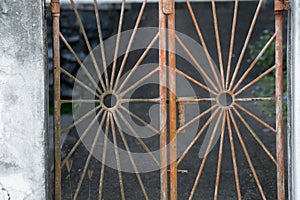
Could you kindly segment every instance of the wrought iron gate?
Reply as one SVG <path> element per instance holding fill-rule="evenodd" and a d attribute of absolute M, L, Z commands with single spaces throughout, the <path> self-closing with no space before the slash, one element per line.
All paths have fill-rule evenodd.
<path fill-rule="evenodd" d="M 55 199 L 67 198 L 78 199 L 86 199 L 91 197 L 91 185 L 85 197 L 79 195 L 82 188 L 93 176 L 94 170 L 88 170 L 99 141 L 103 148 L 99 165 L 99 186 L 95 195 L 97 199 L 103 199 L 103 189 L 111 180 L 104 181 L 107 147 L 110 140 L 114 154 L 118 182 L 120 190 L 118 196 L 112 187 L 110 194 L 113 199 L 124 199 L 129 196 L 126 192 L 126 179 L 122 173 L 123 169 L 118 147 L 121 142 L 128 155 L 128 160 L 132 166 L 132 170 L 143 197 L 130 197 L 129 199 L 196 199 L 205 198 L 197 193 L 202 183 L 206 162 L 210 160 L 209 156 L 215 158 L 216 163 L 215 175 L 204 179 L 214 182 L 212 192 L 213 199 L 218 199 L 222 172 L 222 159 L 227 149 L 230 153 L 230 160 L 234 182 L 231 198 L 243 199 L 244 195 L 241 186 L 240 168 L 247 168 L 243 165 L 238 168 L 242 153 L 249 170 L 250 176 L 257 187 L 257 192 L 262 199 L 268 198 L 261 180 L 262 173 L 258 174 L 255 168 L 259 165 L 254 163 L 248 148 L 252 147 L 261 150 L 269 160 L 263 160 L 261 172 L 265 172 L 270 169 L 262 169 L 266 162 L 272 162 L 275 170 L 269 172 L 277 176 L 277 199 L 285 199 L 284 172 L 284 137 L 283 114 L 283 46 L 282 42 L 283 22 L 283 12 L 287 7 L 287 3 L 282 0 L 274 0 L 274 32 L 253 60 L 246 64 L 244 58 L 264 1 L 258 0 L 253 17 L 240 49 L 235 50 L 235 40 L 240 31 L 236 29 L 239 13 L 239 6 L 243 3 L 236 0 L 230 3 L 233 7 L 227 53 L 225 65 L 224 49 L 221 44 L 221 29 L 224 29 L 217 14 L 217 4 L 214 0 L 210 1 L 214 36 L 206 35 L 200 24 L 199 14 L 194 11 L 192 3 L 187 0 L 184 4 L 187 15 L 183 15 L 194 25 L 197 40 L 201 47 L 200 51 L 194 52 L 189 39 L 176 31 L 175 0 L 161 0 L 157 2 L 158 16 L 151 16 L 157 19 L 157 31 L 152 31 L 153 36 L 142 49 L 143 51 L 129 72 L 124 69 L 134 45 L 146 7 L 149 3 L 145 0 L 142 3 L 133 28 L 124 49 L 120 45 L 121 36 L 127 2 L 123 0 L 121 4 L 119 20 L 114 46 L 109 47 L 113 49 L 112 62 L 108 63 L 105 51 L 108 47 L 105 47 L 101 31 L 101 18 L 97 1 L 94 0 L 94 9 L 99 39 L 99 55 L 95 55 L 95 51 L 89 41 L 87 34 L 74 0 L 70 0 L 76 20 L 82 34 L 82 39 L 89 53 L 88 61 L 82 61 L 60 30 L 60 4 L 59 0 L 51 0 L 51 6 L 53 21 L 53 57 L 55 94 L 54 109 L 55 121 Z M 63 159 L 61 157 L 61 135 L 63 131 L 60 123 L 61 107 L 65 104 L 72 104 L 77 107 L 82 104 L 92 104 L 96 107 L 87 111 L 76 119 L 65 131 L 69 131 L 91 115 L 95 116 L 82 130 L 80 136 Z M 149 157 L 149 165 L 158 166 L 160 187 L 155 193 L 160 193 L 160 197 L 147 193 L 149 187 L 155 187 L 144 182 L 139 166 L 131 150 L 131 144 L 127 141 L 122 123 Z M 75 187 L 70 189 L 70 195 L 62 197 L 62 170 L 67 170 L 69 179 L 72 171 L 72 158 L 87 135 L 93 138 L 88 147 L 88 153 L 81 159 L 85 160 L 76 180 Z M 124 106 L 125 103 L 155 104 L 159 105 L 158 117 L 160 122 L 158 127 L 153 127 L 142 117 Z M 137 88 L 145 81 L 154 75 L 158 75 L 159 91 L 159 98 L 150 97 L 130 98 L 125 97 L 126 93 Z M 63 75 L 72 80 L 86 92 L 90 94 L 91 98 L 61 99 L 60 77 Z M 84 81 L 67 71 L 60 63 L 60 45 L 65 46 L 73 55 L 88 81 Z M 256 96 L 246 91 L 265 77 L 274 74 L 275 94 L 267 96 Z M 159 156 L 154 155 L 151 148 L 127 120 L 125 114 L 153 133 L 157 138 L 155 146 L 159 149 Z M 158 65 L 126 87 L 128 83 L 156 44 Z M 252 111 L 253 102 L 275 102 L 275 127 L 269 125 L 259 112 Z M 267 50 L 271 48 L 273 44 L 275 48 L 275 63 L 249 80 L 249 75 Z M 193 96 L 181 95 L 177 77 L 182 77 L 199 92 Z M 188 127 L 198 122 L 195 134 L 190 139 Z M 268 137 L 273 137 L 266 146 L 262 138 L 262 126 Z M 196 161 L 194 150 L 198 147 L 201 140 L 200 158 Z M 206 41 L 210 37 L 214 38 L 216 46 L 213 50 Z M 189 111 L 189 106 L 197 106 L 190 110 L 205 109 L 193 116 Z M 92 131 L 91 127 L 95 122 L 99 122 L 98 128 Z M 255 141 L 258 147 L 249 146 L 251 138 Z M 212 50 L 216 51 L 217 65 L 214 62 Z M 185 66 L 179 66 L 177 61 L 183 58 Z M 213 153 L 214 144 L 220 144 L 217 152 Z M 191 173 L 192 174 L 182 179 L 180 173 Z M 182 144 L 181 140 L 188 138 L 188 143 Z M 92 71 L 86 66 L 88 62 L 93 67 Z M 189 71 L 187 66 L 194 66 L 195 69 Z M 192 164 L 193 169 L 184 169 Z M 123 51 L 120 62 L 119 51 Z M 259 134 L 253 125 L 259 127 Z M 236 152 L 238 142 L 240 152 Z M 249 108 L 242 104 L 248 102 Z M 251 134 L 245 139 L 246 132 Z M 126 78 L 121 80 L 126 71 Z M 272 146 L 273 153 L 267 146 Z M 100 56 L 102 64 L 98 64 Z M 185 159 L 189 164 L 184 164 Z M 205 57 L 199 57 L 199 53 Z M 104 99 L 109 99 L 109 103 Z"/>

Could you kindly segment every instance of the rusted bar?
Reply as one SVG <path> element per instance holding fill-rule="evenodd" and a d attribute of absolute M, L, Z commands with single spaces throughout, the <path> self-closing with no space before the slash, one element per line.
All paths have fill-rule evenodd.
<path fill-rule="evenodd" d="M 228 58 L 227 67 L 226 79 L 225 88 L 228 89 L 228 85 L 230 80 L 229 81 L 230 75 L 231 67 L 233 51 L 235 38 L 236 25 L 237 19 L 238 9 L 239 1 L 237 0 L 235 0 L 234 13 L 232 23 L 231 36 L 229 52 Z"/>
<path fill-rule="evenodd" d="M 209 152 L 210 152 L 212 143 L 218 128 L 220 124 L 220 123 L 225 123 L 225 113 L 224 109 L 222 109 L 215 124 L 213 125 L 215 125 L 208 143 L 207 148 L 206 150 L 200 166 L 194 183 L 192 190 L 189 197 L 189 200 L 192 200 L 196 191 L 198 185 L 203 171 L 204 167 L 206 163 Z M 223 114 L 223 121 L 221 122 L 222 116 Z"/>
<path fill-rule="evenodd" d="M 61 200 L 61 162 L 60 141 L 60 128 L 61 130 L 60 121 L 60 109 L 61 105 L 60 98 L 60 53 L 59 26 L 60 8 L 60 4 L 59 0 L 51 0 L 52 23 L 52 28 L 53 50 L 53 54 L 54 76 L 54 130 L 54 161 L 55 159 L 54 168 L 54 192 L 55 200 Z"/>
<path fill-rule="evenodd" d="M 160 71 L 159 75 L 160 93 L 160 191 L 160 200 L 168 200 L 168 173 L 167 148 L 167 107 L 166 100 L 167 96 L 166 81 L 167 80 L 166 75 L 166 59 L 167 61 L 166 54 L 166 16 L 163 11 L 164 4 L 164 0 L 160 0 L 159 3 L 159 65 Z"/>
<path fill-rule="evenodd" d="M 225 130 L 226 118 L 227 112 L 228 111 L 224 110 L 223 120 L 221 130 L 220 144 L 219 149 L 218 162 L 217 167 L 216 180 L 215 185 L 214 200 L 218 200 L 218 195 L 220 180 L 221 173 L 221 169 L 223 153 L 224 139 Z"/>
<path fill-rule="evenodd" d="M 177 191 L 177 139 L 177 134 L 176 130 L 177 122 L 176 117 L 177 119 L 176 102 L 177 101 L 176 94 L 176 48 L 175 44 L 176 42 L 175 37 L 176 39 L 175 28 L 175 11 L 174 8 L 172 12 L 168 15 L 168 48 L 169 52 L 168 55 L 169 75 L 168 79 L 169 95 L 169 120 L 170 120 L 169 124 L 170 136 L 169 135 L 170 142 L 170 200 L 177 200 L 178 196 Z M 168 3 L 172 5 L 169 6 L 173 8 L 175 7 L 175 0 L 169 0 Z"/>
<path fill-rule="evenodd" d="M 277 195 L 278 199 L 283 200 L 285 199 L 284 174 L 284 139 L 283 116 L 283 75 L 282 71 L 283 65 L 283 51 L 282 40 L 283 18 L 283 13 L 285 6 L 284 0 L 274 0 L 275 28 L 276 37 L 275 44 L 275 54 L 276 76 L 276 128 L 277 132 L 276 139 L 276 145 L 277 167 Z"/>
<path fill-rule="evenodd" d="M 137 32 L 141 21 L 143 16 L 144 12 L 147 2 L 148 1 L 144 0 L 142 5 L 135 25 L 128 44 L 127 47 L 126 51 L 123 58 L 122 63 L 119 70 L 117 77 L 115 81 L 115 85 L 113 87 L 115 90 L 117 87 L 119 82 L 123 71 L 127 60 L 132 46 Z"/>
<path fill-rule="evenodd" d="M 135 172 L 135 174 L 136 176 L 142 191 L 143 191 L 144 196 L 146 200 L 149 200 L 149 198 L 146 190 L 140 175 L 138 171 L 138 169 L 131 153 L 131 151 L 129 147 L 128 143 L 124 134 L 121 126 L 115 113 L 112 113 L 112 115 L 118 129 L 120 135 L 122 139 L 124 145 L 129 157 L 131 163 Z"/>
<path fill-rule="evenodd" d="M 211 57 L 208 51 L 208 49 L 205 42 L 199 25 L 195 16 L 195 14 L 193 10 L 189 0 L 186 0 L 186 3 L 190 14 L 194 25 L 196 29 L 197 33 L 204 51 L 209 62 L 211 70 L 212 70 L 215 80 L 216 81 L 219 88 L 220 90 L 221 88 L 221 86 L 218 74 L 217 75 L 216 70 L 213 64 L 212 58 Z M 217 89 L 216 89 L 217 91 L 219 90 Z"/>
<path fill-rule="evenodd" d="M 226 119 L 227 123 L 228 131 L 230 142 L 231 152 L 233 165 L 235 177 L 235 181 L 236 185 L 237 196 L 238 200 L 241 200 L 241 193 L 239 180 L 238 171 L 237 163 L 236 159 L 236 155 L 234 145 L 232 130 L 231 125 L 229 114 L 229 111 L 227 111 L 226 115 Z"/>
<path fill-rule="evenodd" d="M 234 87 L 232 91 L 234 92 L 245 79 L 253 68 L 257 65 L 256 64 L 263 55 L 265 52 L 269 47 L 271 45 L 275 38 L 276 34 L 273 34 L 273 35 L 268 41 L 263 48 L 252 62 L 246 71 L 238 81 Z"/>
<path fill-rule="evenodd" d="M 110 90 L 114 89 L 113 88 L 114 81 L 115 77 L 117 61 L 118 58 L 117 58 L 119 50 L 120 40 L 122 28 L 124 16 L 125 6 L 125 0 L 122 0 L 121 12 L 120 15 L 118 28 L 116 42 L 114 56 L 113 65 L 111 75 L 110 86 Z"/>
<path fill-rule="evenodd" d="M 242 137 L 236 121 L 231 110 L 229 110 L 230 117 L 234 127 L 239 140 L 243 150 L 249 166 L 251 170 L 257 186 L 260 192 L 261 196 L 263 200 L 266 200 L 265 193 L 258 178 L 256 171 L 251 160 L 251 158 L 247 149 L 244 141 Z"/>
<path fill-rule="evenodd" d="M 251 24 L 246 38 L 241 52 L 239 57 L 238 62 L 236 66 L 232 77 L 230 82 L 229 89 L 230 91 L 234 85 L 235 81 L 236 78 L 239 70 L 241 66 L 242 61 L 246 52 L 248 44 L 252 35 L 252 33 L 254 29 L 256 22 L 262 6 L 263 2 L 263 0 L 259 0 L 259 2 Z"/>
<path fill-rule="evenodd" d="M 212 10 L 213 14 L 213 18 L 215 33 L 215 37 L 217 45 L 217 50 L 219 62 L 220 73 L 221 75 L 222 88 L 225 89 L 224 72 L 223 60 L 222 56 L 222 52 L 220 39 L 218 26 L 217 13 L 215 4 L 215 0 L 212 0 L 211 3 Z"/>

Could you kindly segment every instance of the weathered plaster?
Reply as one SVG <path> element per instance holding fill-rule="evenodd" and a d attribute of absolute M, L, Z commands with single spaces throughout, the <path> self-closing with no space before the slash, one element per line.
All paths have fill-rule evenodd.
<path fill-rule="evenodd" d="M 2 0 L 0 3 L 0 106 L 0 182 L 1 188 L 0 200 L 2 193 L 8 192 L 12 200 L 31 199 L 46 199 L 46 160 L 47 156 L 45 135 L 47 121 L 45 118 L 47 112 L 46 105 L 47 104 L 46 97 L 47 92 L 45 70 L 45 65 L 44 18 L 43 1 L 29 0 Z"/>

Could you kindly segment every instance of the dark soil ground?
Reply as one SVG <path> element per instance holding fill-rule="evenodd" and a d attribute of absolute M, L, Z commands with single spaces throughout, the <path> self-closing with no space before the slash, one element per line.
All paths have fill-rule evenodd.
<path fill-rule="evenodd" d="M 264 152 L 241 121 L 237 120 L 241 132 L 258 177 L 265 192 L 267 199 L 277 199 L 276 180 L 276 166 Z M 188 199 L 202 160 L 197 155 L 204 139 L 200 139 L 191 150 L 187 156 L 178 167 L 181 171 L 187 169 L 188 173 L 178 173 L 178 200 Z M 242 148 L 234 130 L 233 136 L 236 153 L 242 199 L 251 200 L 262 199 Z M 219 199 L 224 200 L 237 199 L 232 160 L 228 134 L 226 130 L 225 135 L 219 193 Z M 213 199 L 214 194 L 219 148 L 219 140 L 210 153 L 194 197 L 194 199 Z M 70 199 L 76 188 L 88 155 L 86 148 L 81 144 L 72 157 L 73 163 L 70 176 L 71 181 L 70 185 L 66 168 L 62 167 L 62 199 Z M 218 63 L 217 53 L 211 8 L 210 3 L 193 3 L 193 8 L 203 32 L 204 38 L 214 61 Z M 236 64 L 258 2 L 240 2 L 233 61 L 233 66 Z M 219 26 L 224 63 L 227 64 L 228 51 L 230 39 L 232 16 L 232 12 L 234 8 L 234 3 L 217 3 Z M 90 199 L 98 199 L 99 182 L 101 162 L 92 157 L 88 170 L 94 170 L 91 180 L 86 176 L 81 187 L 78 199 L 86 200 L 90 195 Z M 103 200 L 116 200 L 121 199 L 118 174 L 116 170 L 106 167 L 105 171 L 103 193 Z M 186 5 L 178 3 L 176 7 L 176 26 L 177 30 L 199 41 Z M 265 28 L 274 33 L 274 18 L 271 4 L 265 4 L 258 19 L 250 44 L 258 40 Z M 252 118 L 243 113 L 242 115 L 268 148 L 274 157 L 276 157 L 275 134 L 259 124 Z M 155 171 L 141 174 L 149 199 L 156 200 L 160 199 L 160 171 Z M 144 198 L 135 174 L 127 173 L 122 173 L 126 199 L 137 200 Z M 267 113 L 262 113 L 263 104 L 250 102 L 241 104 L 273 127 L 275 126 L 275 119 Z M 141 25 L 156 27 L 158 23 L 158 15 L 157 6 L 150 4 L 146 9 Z M 134 5 L 125 14 L 124 30 L 132 28 L 139 11 L 139 5 Z M 135 95 L 139 97 L 158 97 L 157 87 L 136 90 Z M 132 111 L 147 121 L 150 105 L 139 106 L 132 106 Z M 71 139 L 68 139 L 62 150 L 64 154 L 68 152 L 74 143 L 74 138 L 79 138 L 76 130 L 72 129 L 69 134 Z M 153 137 L 144 142 L 152 149 L 157 149 L 159 145 L 159 137 Z M 194 74 L 193 70 L 188 68 L 185 61 L 178 57 L 177 66 L 189 74 Z M 249 67 L 249 53 L 247 50 L 238 78 Z M 251 81 L 261 73 L 261 69 L 255 68 L 246 79 L 244 84 Z M 133 151 L 141 151 L 134 139 L 128 137 L 129 143 Z M 206 110 L 210 104 L 197 104 L 199 110 Z M 202 91 L 193 86 L 198 96 L 205 96 Z M 251 97 L 252 88 L 242 95 L 246 97 Z M 186 113 L 186 122 L 194 117 Z M 119 136 L 118 138 L 120 148 L 124 148 Z M 129 58 L 129 63 L 135 63 L 135 58 Z M 199 130 L 205 122 L 205 118 L 199 124 Z M 152 59 L 158 59 L 154 51 Z M 128 64 L 126 71 L 133 65 Z M 185 137 L 183 132 L 179 137 Z"/>

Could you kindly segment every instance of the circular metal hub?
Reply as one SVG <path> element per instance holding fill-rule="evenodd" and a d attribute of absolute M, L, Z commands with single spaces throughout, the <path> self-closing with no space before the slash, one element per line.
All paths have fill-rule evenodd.
<path fill-rule="evenodd" d="M 234 97 L 231 93 L 227 92 L 224 92 L 220 93 L 217 97 L 217 101 L 220 106 L 224 107 L 228 107 L 232 105 L 234 101 Z"/>
<path fill-rule="evenodd" d="M 115 108 L 119 105 L 119 100 L 118 96 L 113 93 L 104 93 L 101 97 L 101 103 L 104 108 L 108 110 L 111 110 Z"/>

